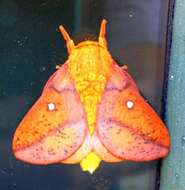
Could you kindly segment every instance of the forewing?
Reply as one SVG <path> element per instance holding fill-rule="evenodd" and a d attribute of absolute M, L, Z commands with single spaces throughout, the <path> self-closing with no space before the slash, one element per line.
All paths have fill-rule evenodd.
<path fill-rule="evenodd" d="M 15 133 L 13 140 L 13 151 L 16 157 L 21 160 L 31 163 L 36 164 L 46 164 L 58 162 L 62 161 L 69 157 L 76 152 L 83 142 L 86 134 L 86 122 L 84 116 L 84 112 L 78 95 L 67 72 L 67 68 L 63 67 L 56 72 L 49 80 L 46 85 L 41 96 L 32 107 L 25 116 L 18 127 Z"/>
<path fill-rule="evenodd" d="M 126 71 L 122 70 L 116 66 L 114 66 L 112 71 L 112 75 L 106 85 L 105 91 L 98 109 L 97 116 L 97 126 L 96 130 L 100 140 L 105 147 L 114 155 L 122 159 L 130 160 L 135 161 L 146 161 L 156 159 L 164 156 L 168 154 L 170 143 L 168 131 L 161 120 L 151 107 L 143 98 L 140 94 L 133 80 Z"/>

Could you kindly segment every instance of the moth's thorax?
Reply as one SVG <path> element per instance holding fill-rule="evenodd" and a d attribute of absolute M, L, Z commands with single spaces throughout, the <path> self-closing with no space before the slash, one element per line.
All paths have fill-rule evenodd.
<path fill-rule="evenodd" d="M 93 133 L 96 120 L 96 115 L 97 105 L 101 99 L 102 93 L 103 93 L 106 81 L 110 74 L 110 70 L 112 62 L 112 58 L 107 49 L 102 46 L 97 42 L 90 41 L 86 41 L 77 45 L 75 49 L 71 53 L 67 62 L 70 73 L 74 81 L 76 90 L 78 91 L 86 113 L 89 131 L 91 135 Z"/>

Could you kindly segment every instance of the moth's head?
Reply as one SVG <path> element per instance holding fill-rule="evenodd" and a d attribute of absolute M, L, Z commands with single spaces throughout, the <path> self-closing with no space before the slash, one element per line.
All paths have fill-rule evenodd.
<path fill-rule="evenodd" d="M 60 30 L 62 35 L 66 42 L 67 49 L 69 54 L 76 48 L 77 48 L 81 47 L 85 45 L 97 45 L 102 47 L 106 49 L 107 49 L 107 42 L 105 37 L 106 31 L 106 24 L 107 22 L 104 18 L 101 23 L 100 30 L 99 34 L 98 41 L 88 41 L 90 40 L 84 41 L 82 42 L 77 45 L 74 44 L 73 40 L 72 40 L 67 32 L 63 26 L 61 24 L 59 27 Z"/>

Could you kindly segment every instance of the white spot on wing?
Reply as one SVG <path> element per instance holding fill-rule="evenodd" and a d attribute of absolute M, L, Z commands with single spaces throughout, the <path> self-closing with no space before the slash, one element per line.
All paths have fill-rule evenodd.
<path fill-rule="evenodd" d="M 129 109 L 133 108 L 134 104 L 134 102 L 130 100 L 129 99 L 126 103 L 127 108 Z"/>
<path fill-rule="evenodd" d="M 55 104 L 53 103 L 49 103 L 47 104 L 48 108 L 49 111 L 53 111 L 55 108 Z"/>

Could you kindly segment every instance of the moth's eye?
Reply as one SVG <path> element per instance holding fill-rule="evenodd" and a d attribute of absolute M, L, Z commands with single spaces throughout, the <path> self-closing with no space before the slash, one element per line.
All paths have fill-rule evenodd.
<path fill-rule="evenodd" d="M 55 110 L 56 107 L 54 103 L 50 102 L 52 103 L 48 103 L 47 106 L 48 110 L 51 111 Z"/>
<path fill-rule="evenodd" d="M 134 102 L 132 100 L 128 100 L 127 102 L 126 100 L 126 105 L 128 109 L 132 109 L 134 106 Z"/>

